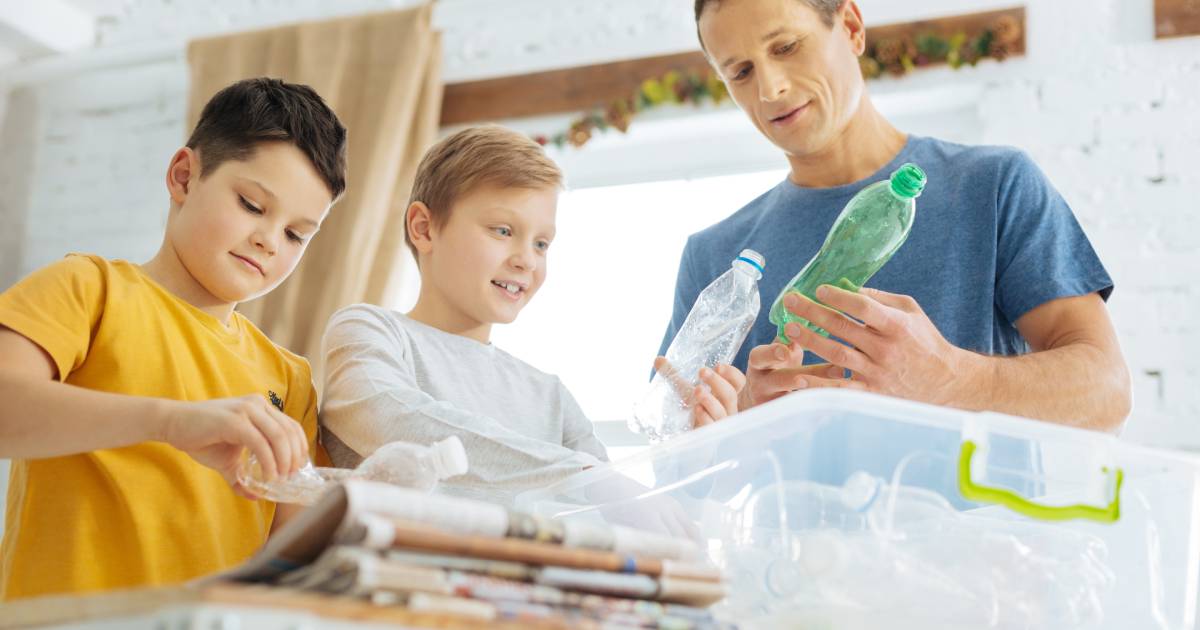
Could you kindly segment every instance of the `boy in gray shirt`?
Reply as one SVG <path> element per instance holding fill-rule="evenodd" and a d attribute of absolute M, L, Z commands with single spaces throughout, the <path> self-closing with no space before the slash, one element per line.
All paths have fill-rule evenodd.
<path fill-rule="evenodd" d="M 545 485 L 608 459 L 583 411 L 557 377 L 539 371 L 489 343 L 491 325 L 512 322 L 544 282 L 548 250 L 554 236 L 557 201 L 563 175 L 537 144 L 521 134 L 493 125 L 466 129 L 441 141 L 426 154 L 418 169 L 406 218 L 406 240 L 418 262 L 422 285 L 416 305 L 407 315 L 368 305 L 353 305 L 332 316 L 324 337 L 325 384 L 321 418 L 324 444 L 336 466 L 352 467 L 388 441 L 428 444 L 454 435 L 461 439 L 468 453 L 469 473 L 441 484 L 445 492 L 506 504 L 521 491 Z M 729 365 L 702 373 L 703 386 L 697 387 L 694 423 L 699 426 L 735 413 L 744 376 Z"/>

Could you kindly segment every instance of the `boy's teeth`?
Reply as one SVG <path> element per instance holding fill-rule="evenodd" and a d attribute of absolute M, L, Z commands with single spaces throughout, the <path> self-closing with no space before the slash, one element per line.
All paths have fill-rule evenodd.
<path fill-rule="evenodd" d="M 520 292 L 520 287 L 514 284 L 498 282 L 497 280 L 492 282 L 497 286 L 503 288 L 507 291 L 514 294 Z"/>

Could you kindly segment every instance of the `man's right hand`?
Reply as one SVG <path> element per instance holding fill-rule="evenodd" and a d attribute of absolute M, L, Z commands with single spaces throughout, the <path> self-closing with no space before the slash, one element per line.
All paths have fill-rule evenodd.
<path fill-rule="evenodd" d="M 825 387 L 863 389 L 862 383 L 844 378 L 844 369 L 825 363 L 803 366 L 804 349 L 793 342 L 790 346 L 779 342 L 754 347 L 749 355 L 746 374 L 747 384 L 739 397 L 739 409 L 743 411 L 796 390 L 815 387 Z"/>
<path fill-rule="evenodd" d="M 307 439 L 301 426 L 297 421 L 281 412 L 259 394 L 239 397 L 198 402 L 171 402 L 159 439 L 185 452 L 198 462 L 217 471 L 237 490 L 248 496 L 238 483 L 237 474 L 243 449 L 248 449 L 257 459 L 268 480 L 292 475 L 308 461 Z"/>

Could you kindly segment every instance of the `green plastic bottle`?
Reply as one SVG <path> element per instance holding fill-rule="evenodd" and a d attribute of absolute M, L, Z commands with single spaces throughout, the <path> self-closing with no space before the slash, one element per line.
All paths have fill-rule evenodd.
<path fill-rule="evenodd" d="M 789 322 L 796 321 L 827 337 L 828 332 L 787 310 L 782 301 L 789 292 L 797 292 L 815 301 L 817 287 L 827 284 L 857 292 L 894 254 L 907 238 L 915 215 L 915 200 L 926 186 L 926 175 L 916 164 L 906 163 L 894 172 L 889 179 L 867 186 L 851 199 L 837 218 L 820 250 L 788 284 L 773 303 L 769 313 L 769 321 L 777 325 L 779 341 L 790 343 L 784 328 Z"/>

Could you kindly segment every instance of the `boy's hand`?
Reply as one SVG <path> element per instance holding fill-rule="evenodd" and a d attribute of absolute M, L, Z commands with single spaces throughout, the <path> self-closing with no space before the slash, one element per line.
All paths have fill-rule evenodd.
<path fill-rule="evenodd" d="M 256 456 L 268 480 L 292 475 L 308 461 L 307 440 L 300 424 L 274 407 L 260 394 L 240 397 L 199 402 L 177 402 L 172 406 L 162 429 L 160 439 L 185 452 L 198 462 L 217 471 L 242 495 L 253 499 L 238 485 L 237 474 L 243 448 Z"/>
<path fill-rule="evenodd" d="M 698 428 L 737 413 L 739 396 L 746 384 L 746 377 L 738 370 L 730 365 L 718 364 L 714 369 L 702 368 L 699 373 L 700 385 L 693 386 L 676 375 L 674 369 L 666 359 L 660 356 L 654 361 L 654 369 L 668 378 L 679 392 L 681 398 L 692 408 L 693 428 Z"/>

